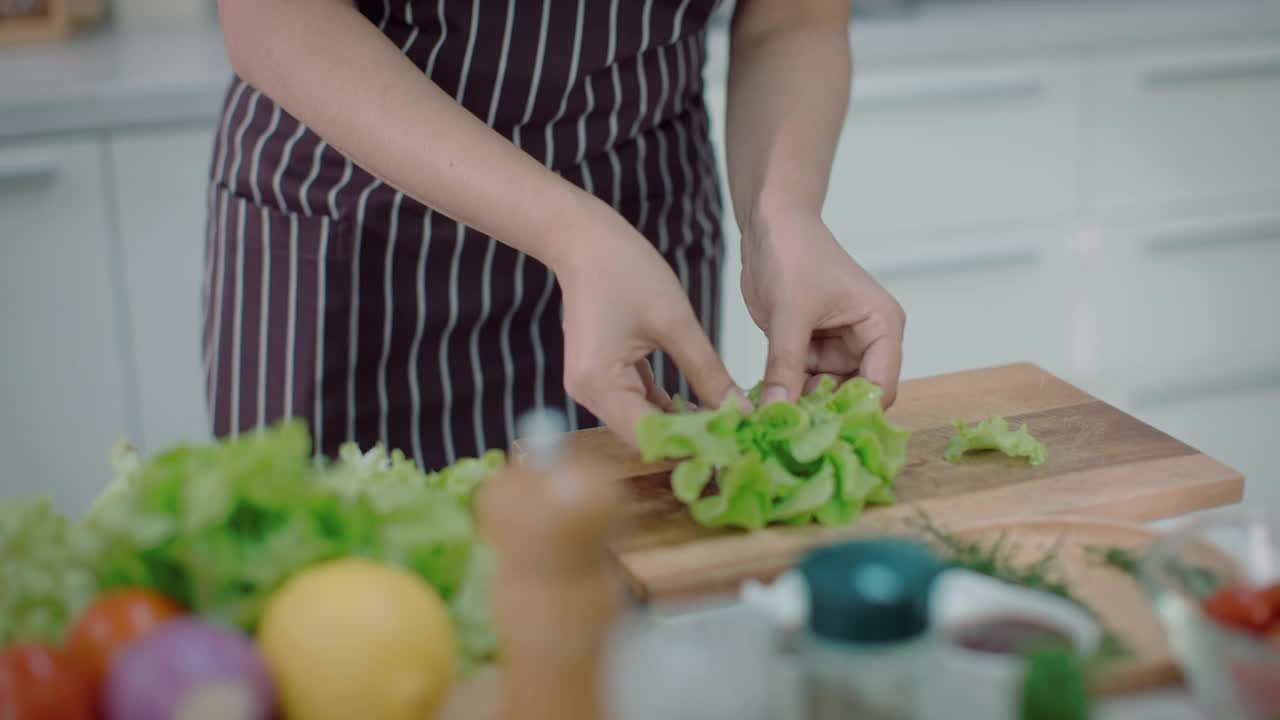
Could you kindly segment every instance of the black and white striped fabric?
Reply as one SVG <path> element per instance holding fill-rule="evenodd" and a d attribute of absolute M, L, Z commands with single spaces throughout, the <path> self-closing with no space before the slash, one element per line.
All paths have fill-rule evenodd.
<path fill-rule="evenodd" d="M 406 197 L 358 167 L 257 89 L 234 77 L 226 97 L 212 157 L 204 285 L 204 358 L 210 419 L 216 436 L 233 435 L 289 416 L 306 419 L 318 452 L 331 455 L 347 439 L 401 449 L 425 467 L 437 467 L 490 448 L 507 448 L 517 415 L 534 407 L 564 406 L 575 428 L 599 422 L 564 395 L 560 295 L 552 274 L 541 264 Z M 718 3 L 712 0 L 446 0 L 391 2 L 361 0 L 357 6 L 430 78 L 516 145 L 579 186 L 609 202 L 659 249 L 683 283 L 708 333 L 716 335 L 721 251 L 719 188 L 702 93 L 706 26 Z M 657 357 L 655 371 L 664 387 L 688 396 L 688 387 L 668 359 Z"/>

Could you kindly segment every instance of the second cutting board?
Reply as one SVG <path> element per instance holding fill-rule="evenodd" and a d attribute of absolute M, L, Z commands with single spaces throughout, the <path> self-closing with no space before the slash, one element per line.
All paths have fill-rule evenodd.
<path fill-rule="evenodd" d="M 849 528 L 773 527 L 753 532 L 709 529 L 697 525 L 669 488 L 670 463 L 647 464 L 609 431 L 600 429 L 569 434 L 564 451 L 605 458 L 612 469 L 602 480 L 625 481 L 631 492 L 622 529 L 612 547 L 635 594 L 646 601 L 659 603 L 733 591 L 746 578 L 769 579 L 787 568 L 802 552 L 814 546 L 859 536 L 897 531 L 920 511 L 956 530 L 1001 520 L 1062 514 L 1123 521 L 1148 521 L 1240 501 L 1244 479 L 1233 469 L 1033 365 L 1014 364 L 903 382 L 889 419 L 913 431 L 905 467 L 894 483 L 899 504 L 869 508 Z M 993 453 L 974 454 L 953 465 L 941 459 L 955 417 L 972 423 L 991 414 L 1004 415 L 1014 427 L 1024 422 L 1048 446 L 1049 460 L 1038 467 Z"/>

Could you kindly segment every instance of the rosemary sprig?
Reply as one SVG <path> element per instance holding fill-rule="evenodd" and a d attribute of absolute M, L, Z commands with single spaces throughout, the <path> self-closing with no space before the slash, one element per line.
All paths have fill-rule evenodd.
<path fill-rule="evenodd" d="M 1020 564 L 1014 560 L 1019 547 L 1008 543 L 1007 533 L 1000 533 L 988 544 L 975 540 L 965 540 L 939 527 L 921 510 L 913 525 L 928 539 L 934 540 L 948 557 L 951 564 L 1021 586 L 1050 593 L 1086 607 L 1084 603 L 1073 595 L 1063 579 L 1056 574 L 1056 563 L 1062 542 L 1057 543 L 1042 557 L 1032 563 Z"/>
<path fill-rule="evenodd" d="M 1204 598 L 1212 594 L 1224 583 L 1219 573 L 1205 566 L 1186 563 L 1177 558 L 1170 558 L 1164 568 L 1179 579 L 1187 590 L 1197 597 Z M 1095 562 L 1118 570 L 1128 575 L 1136 581 L 1140 581 L 1138 569 L 1144 556 L 1136 549 L 1117 546 L 1089 546 L 1085 548 L 1087 556 Z"/>

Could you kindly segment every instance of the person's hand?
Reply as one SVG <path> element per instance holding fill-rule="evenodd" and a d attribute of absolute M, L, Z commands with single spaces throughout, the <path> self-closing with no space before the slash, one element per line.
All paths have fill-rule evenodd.
<path fill-rule="evenodd" d="M 685 375 L 700 403 L 718 406 L 732 394 L 745 404 L 746 397 L 733 381 L 700 324 L 678 280 L 653 246 L 608 206 L 592 200 L 570 224 L 563 242 L 564 252 L 552 263 L 563 294 L 565 349 L 564 383 L 567 393 L 633 446 L 636 423 L 647 413 L 672 410 L 672 398 L 656 383 L 647 356 L 658 349 L 666 352 Z"/>
<path fill-rule="evenodd" d="M 779 222 L 753 222 L 743 234 L 741 287 L 750 316 L 769 338 L 762 404 L 796 397 L 812 389 L 820 375 L 830 375 L 841 381 L 858 374 L 883 388 L 882 402 L 887 408 L 895 400 L 900 371 L 906 315 L 897 301 L 844 251 L 818 216 L 796 213 Z"/>

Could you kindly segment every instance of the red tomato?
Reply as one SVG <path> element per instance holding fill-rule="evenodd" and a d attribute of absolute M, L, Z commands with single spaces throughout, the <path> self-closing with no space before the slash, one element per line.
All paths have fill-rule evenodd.
<path fill-rule="evenodd" d="M 1203 610 L 1214 619 L 1225 624 L 1254 633 L 1264 633 L 1280 616 L 1275 605 L 1269 602 L 1263 591 L 1239 585 L 1223 588 L 1212 595 L 1203 603 Z"/>
<path fill-rule="evenodd" d="M 57 648 L 34 644 L 14 645 L 0 657 L 0 718 L 7 720 L 92 720 L 94 709 L 93 697 L 88 682 L 70 655 Z"/>
<path fill-rule="evenodd" d="M 84 669 L 91 688 L 96 692 L 101 686 L 112 659 L 117 651 L 164 622 L 182 614 L 184 609 L 162 594 L 146 588 L 130 588 L 107 593 L 86 608 L 69 632 L 67 646 L 76 662 Z"/>
<path fill-rule="evenodd" d="M 1271 609 L 1272 620 L 1271 627 L 1276 628 L 1280 627 L 1280 582 L 1272 584 L 1261 591 L 1264 601 Z"/>

